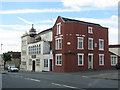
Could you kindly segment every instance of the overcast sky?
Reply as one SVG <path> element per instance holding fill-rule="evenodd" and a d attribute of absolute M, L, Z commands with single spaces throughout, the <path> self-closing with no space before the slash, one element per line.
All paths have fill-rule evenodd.
<path fill-rule="evenodd" d="M 68 18 L 76 19 L 89 22 L 97 23 L 105 27 L 108 27 L 109 29 L 109 44 L 117 44 L 118 42 L 118 1 L 120 0 L 2 0 L 0 3 L 0 44 L 3 44 L 2 51 L 2 52 L 13 51 L 21 51 L 21 37 L 26 31 L 28 32 L 31 27 L 31 24 L 34 24 L 34 28 L 39 32 L 46 29 L 51 28 L 54 24 L 57 17 L 60 16 Z M 1 52 L 1 48 L 0 50 Z"/>

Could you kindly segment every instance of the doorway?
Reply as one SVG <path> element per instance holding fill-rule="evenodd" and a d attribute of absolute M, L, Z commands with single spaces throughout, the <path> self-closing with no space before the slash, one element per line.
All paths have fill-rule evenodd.
<path fill-rule="evenodd" d="M 35 59 L 32 64 L 32 71 L 35 71 Z"/>
<path fill-rule="evenodd" d="M 50 61 L 49 66 L 50 69 L 48 70 L 52 71 L 52 59 L 48 60 Z"/>
<path fill-rule="evenodd" d="M 88 69 L 93 69 L 93 54 L 88 54 Z"/>

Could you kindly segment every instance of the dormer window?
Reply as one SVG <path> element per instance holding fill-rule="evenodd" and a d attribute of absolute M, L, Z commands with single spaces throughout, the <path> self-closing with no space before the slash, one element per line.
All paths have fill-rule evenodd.
<path fill-rule="evenodd" d="M 93 29 L 92 27 L 88 27 L 88 33 L 92 34 L 93 32 L 92 28 Z"/>
<path fill-rule="evenodd" d="M 57 35 L 61 34 L 61 23 L 58 23 L 57 26 L 57 34 L 56 32 Z"/>

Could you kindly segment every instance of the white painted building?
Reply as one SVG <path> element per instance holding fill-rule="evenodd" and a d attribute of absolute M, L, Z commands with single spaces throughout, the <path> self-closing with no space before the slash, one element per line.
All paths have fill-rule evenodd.
<path fill-rule="evenodd" d="M 29 32 L 30 33 L 25 33 L 21 38 L 22 43 L 21 48 L 21 70 L 34 71 L 52 71 L 53 69 L 53 62 L 52 47 L 52 28 L 45 30 L 37 34 L 36 35 L 36 31 L 33 27 L 32 25 L 32 27 Z"/>
<path fill-rule="evenodd" d="M 120 56 L 120 44 L 116 45 L 109 45 L 109 51 L 119 56 Z"/>

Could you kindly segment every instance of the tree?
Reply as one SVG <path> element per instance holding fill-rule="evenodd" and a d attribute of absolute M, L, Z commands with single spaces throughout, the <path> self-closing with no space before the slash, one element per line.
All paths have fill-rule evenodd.
<path fill-rule="evenodd" d="M 4 69 L 6 64 L 7 61 L 11 61 L 11 55 L 8 53 L 3 53 L 4 66 Z"/>

